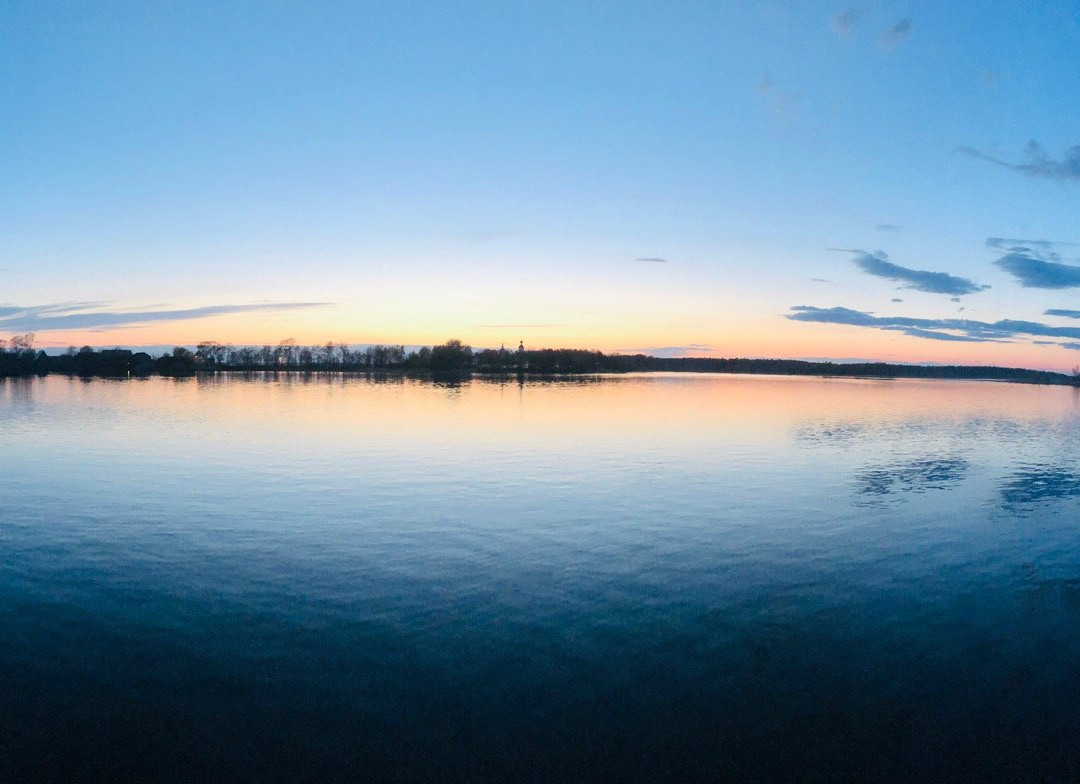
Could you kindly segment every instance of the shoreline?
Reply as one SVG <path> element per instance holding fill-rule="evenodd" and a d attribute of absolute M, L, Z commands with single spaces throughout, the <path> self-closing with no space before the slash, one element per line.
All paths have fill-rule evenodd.
<path fill-rule="evenodd" d="M 82 373 L 51 369 L 44 372 L 33 372 L 0 374 L 0 379 L 57 376 L 72 378 L 121 380 L 157 377 L 181 379 L 220 376 L 288 375 L 317 376 L 333 375 L 362 377 L 387 376 L 436 381 L 499 380 L 566 380 L 637 375 L 726 375 L 818 378 L 823 379 L 884 380 L 984 381 L 1047 386 L 1080 387 L 1080 377 L 1055 372 L 991 366 L 916 366 L 877 364 L 872 371 L 865 364 L 849 365 L 781 360 L 704 360 L 708 362 L 730 362 L 740 364 L 739 368 L 660 367 L 622 370 L 606 369 L 573 372 L 507 371 L 476 369 L 457 371 L 437 371 L 395 367 L 352 368 L 330 367 L 247 368 L 229 367 L 199 368 L 186 372 L 98 372 Z M 784 369 L 766 366 L 789 363 L 802 365 L 798 368 Z M 666 358 L 649 358 L 665 362 Z"/>
<path fill-rule="evenodd" d="M 0 348 L 0 377 L 58 374 L 79 377 L 124 378 L 150 376 L 180 377 L 219 372 L 254 373 L 398 373 L 423 377 L 449 378 L 470 376 L 566 378 L 646 372 L 693 373 L 893 379 L 986 380 L 1047 385 L 1080 386 L 1080 367 L 1068 374 L 1052 371 L 988 365 L 913 365 L 882 362 L 838 362 L 785 359 L 686 357 L 660 357 L 642 353 L 626 354 L 563 348 L 477 350 L 456 340 L 407 352 L 403 345 L 373 345 L 361 350 L 330 342 L 322 346 L 297 346 L 294 341 L 282 341 L 278 346 L 232 346 L 212 341 L 200 343 L 194 352 L 180 345 L 160 355 L 120 348 L 96 350 L 88 346 L 56 356 L 33 348 L 33 335 L 24 335 L 12 340 L 10 347 Z"/>

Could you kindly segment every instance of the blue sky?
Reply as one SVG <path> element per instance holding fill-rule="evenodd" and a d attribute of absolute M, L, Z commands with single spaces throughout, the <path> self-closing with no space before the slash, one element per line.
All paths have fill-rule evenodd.
<path fill-rule="evenodd" d="M 515 342 L 625 349 L 664 347 L 729 356 L 824 356 L 1070 367 L 1080 360 L 1072 338 L 942 326 L 957 319 L 989 324 L 1019 320 L 1055 328 L 1080 327 L 1080 320 L 1044 312 L 1080 310 L 1080 285 L 1067 284 L 1080 254 L 1075 226 L 1080 178 L 1068 165 L 1069 149 L 1080 142 L 1080 109 L 1074 95 L 1080 68 L 1080 11 L 1069 3 L 767 3 L 495 4 L 402 3 L 74 4 L 8 3 L 0 27 L 0 333 L 33 330 L 42 344 L 190 343 L 203 338 L 258 343 L 280 340 L 425 343 L 457 336 L 480 346 Z M 882 318 L 938 321 L 933 328 L 881 328 Z M 836 307 L 870 315 L 859 320 L 830 318 Z"/>

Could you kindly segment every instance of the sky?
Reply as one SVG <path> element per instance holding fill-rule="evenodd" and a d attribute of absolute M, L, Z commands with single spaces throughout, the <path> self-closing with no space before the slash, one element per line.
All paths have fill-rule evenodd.
<path fill-rule="evenodd" d="M 464 3 L 439 2 L 45 3 L 8 1 L 0 18 L 0 337 L 34 331 L 38 346 L 194 344 L 199 341 L 432 344 L 456 337 L 475 346 L 566 346 L 677 355 L 853 359 L 1007 365 L 1068 370 L 1080 363 L 1080 104 L 1080 7 L 1071 2 L 950 2 Z"/>

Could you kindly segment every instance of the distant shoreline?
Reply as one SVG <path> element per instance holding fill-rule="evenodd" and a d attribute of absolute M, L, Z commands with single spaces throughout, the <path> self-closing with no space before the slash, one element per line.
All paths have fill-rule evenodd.
<path fill-rule="evenodd" d="M 288 346 L 234 349 L 216 344 L 201 344 L 196 352 L 181 347 L 157 357 L 124 349 L 83 349 L 54 357 L 28 347 L 0 352 L 0 377 L 57 375 L 114 378 L 157 376 L 182 377 L 219 373 L 275 373 L 279 372 L 369 374 L 395 374 L 434 378 L 500 377 L 561 378 L 648 372 L 797 376 L 832 378 L 970 380 L 1080 387 L 1080 375 L 1019 368 L 959 365 L 905 365 L 885 363 L 842 363 L 776 359 L 712 358 L 672 358 L 638 354 L 612 354 L 574 349 L 476 351 L 453 340 L 447 344 L 406 353 L 402 347 L 379 346 L 353 351 L 344 346 L 304 347 Z"/>

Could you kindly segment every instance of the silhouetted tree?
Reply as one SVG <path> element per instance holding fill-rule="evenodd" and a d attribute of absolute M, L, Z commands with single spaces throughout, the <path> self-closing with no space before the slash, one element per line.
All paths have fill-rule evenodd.
<path fill-rule="evenodd" d="M 285 338 L 279 344 L 276 360 L 278 365 L 283 365 L 285 369 L 291 368 L 295 364 L 296 358 L 296 341 L 292 338 Z"/>
<path fill-rule="evenodd" d="M 473 355 L 471 347 L 456 339 L 451 339 L 442 345 L 433 347 L 430 354 L 429 367 L 432 371 L 441 372 L 466 372 L 471 368 Z"/>
<path fill-rule="evenodd" d="M 405 359 L 405 367 L 412 370 L 428 370 L 430 367 L 430 362 L 432 351 L 429 347 L 423 347 L 418 350 L 410 353 Z"/>

